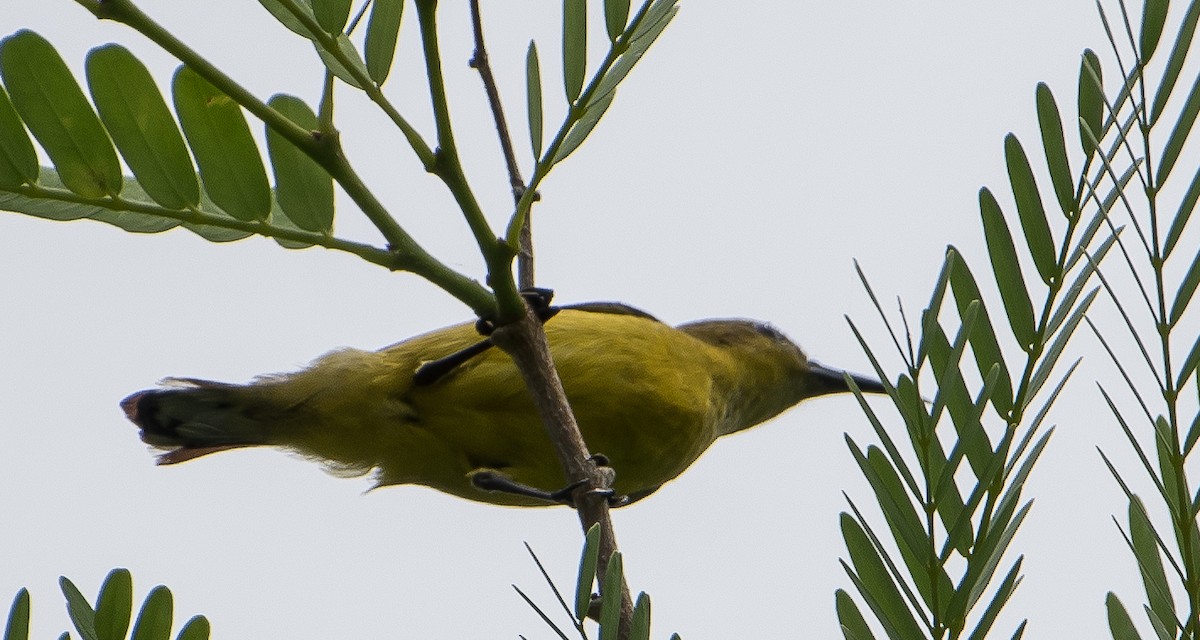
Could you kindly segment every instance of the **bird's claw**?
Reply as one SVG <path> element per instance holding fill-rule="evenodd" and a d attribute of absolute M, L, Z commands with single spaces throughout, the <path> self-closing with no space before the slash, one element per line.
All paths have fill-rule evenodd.
<path fill-rule="evenodd" d="M 519 483 L 503 472 L 489 469 L 481 469 L 472 473 L 470 477 L 473 486 L 479 490 L 506 493 L 523 496 L 547 502 L 576 508 L 575 492 L 588 484 L 588 480 L 577 481 L 555 491 L 547 491 Z M 630 502 L 629 497 L 625 495 L 619 495 L 610 487 L 615 476 L 614 470 L 608 466 L 609 459 L 602 454 L 595 454 L 588 458 L 598 466 L 598 470 L 601 474 L 601 480 L 606 486 L 588 489 L 580 495 L 604 498 L 610 507 L 618 507 Z"/>

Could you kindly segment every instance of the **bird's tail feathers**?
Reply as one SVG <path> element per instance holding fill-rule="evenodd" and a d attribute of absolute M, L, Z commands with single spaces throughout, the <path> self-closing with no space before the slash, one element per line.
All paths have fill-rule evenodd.
<path fill-rule="evenodd" d="M 255 416 L 257 412 L 245 402 L 245 386 L 188 378 L 171 378 L 163 381 L 164 388 L 139 391 L 122 400 L 121 405 L 128 419 L 141 429 L 141 439 L 148 444 L 164 451 L 157 459 L 159 465 L 175 464 L 216 452 L 235 448 L 266 444 L 268 435 L 264 422 Z"/>

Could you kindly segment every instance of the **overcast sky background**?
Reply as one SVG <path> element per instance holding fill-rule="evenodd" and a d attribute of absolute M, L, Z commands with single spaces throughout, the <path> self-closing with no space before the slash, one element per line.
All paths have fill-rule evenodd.
<path fill-rule="evenodd" d="M 549 638 L 551 634 L 511 589 L 515 582 L 549 608 L 553 601 L 521 543 L 530 543 L 565 590 L 572 590 L 580 537 L 575 514 L 565 509 L 518 510 L 482 505 L 409 486 L 366 493 L 368 481 L 335 479 L 314 465 L 271 450 L 243 450 L 172 468 L 157 468 L 116 403 L 168 374 L 243 382 L 257 373 L 292 370 L 335 346 L 374 348 L 469 317 L 469 309 L 413 275 L 388 273 L 348 255 L 323 250 L 285 251 L 263 238 L 216 246 L 182 230 L 142 238 L 93 222 L 56 223 L 0 212 L 0 510 L 0 601 L 29 586 L 36 637 L 48 639 L 69 626 L 55 580 L 64 573 L 92 598 L 104 574 L 115 565 L 132 569 L 138 599 L 159 582 L 173 588 L 179 620 L 204 612 L 221 638 Z M 989 184 L 1012 213 L 1002 151 L 1003 135 L 1015 130 L 1041 172 L 1033 96 L 1036 81 L 1049 82 L 1070 122 L 1081 50 L 1107 48 L 1094 6 L 1089 0 L 873 3 L 724 2 L 684 0 L 678 17 L 629 79 L 592 139 L 549 178 L 535 213 L 539 281 L 565 301 L 622 300 L 673 322 L 738 315 L 772 321 L 823 363 L 870 370 L 842 315 L 850 314 L 881 353 L 890 345 L 852 269 L 857 258 L 882 298 L 902 298 L 912 320 L 926 302 L 947 243 L 961 247 L 981 279 L 987 270 L 975 192 Z M 631 586 L 653 596 L 656 638 L 677 630 L 685 639 L 838 637 L 832 591 L 852 586 L 836 561 L 845 554 L 837 523 L 846 491 L 862 506 L 874 503 L 842 439 L 847 431 L 861 443 L 875 441 L 853 398 L 812 401 L 753 431 L 720 442 L 677 481 L 614 516 Z M 1094 339 L 1081 330 L 1075 351 L 1090 359 L 1052 417 L 1060 429 L 1026 489 L 1038 501 L 1012 548 L 1026 555 L 1025 578 L 995 634 L 1006 638 L 1022 616 L 1031 618 L 1026 637 L 1107 637 L 1103 597 L 1115 588 L 1134 612 L 1143 598 L 1135 565 L 1109 516 L 1125 512 L 1125 500 L 1094 451 L 1099 444 L 1139 481 L 1138 467 L 1090 380 L 1120 388 Z M 255 1 L 146 2 L 144 9 L 263 98 L 282 91 L 317 101 L 322 70 L 307 43 L 277 25 Z M 401 138 L 368 103 L 343 86 L 337 111 L 349 156 L 403 225 L 435 256 L 477 278 L 483 269 L 466 226 L 440 182 L 422 172 Z M 478 76 L 465 65 L 471 51 L 465 2 L 442 2 L 440 33 L 459 143 L 478 195 L 498 229 L 512 206 Z M 530 163 L 524 124 L 524 52 L 530 37 L 539 41 L 550 123 L 561 117 L 558 2 L 484 2 L 486 35 L 527 174 Z M 47 36 L 79 74 L 88 48 L 116 40 L 136 51 L 165 87 L 176 64 L 123 26 L 102 23 L 70 1 L 4 0 L 0 36 L 27 26 Z M 388 94 L 428 137 L 432 132 L 411 2 Z M 341 197 L 338 235 L 375 241 L 374 229 Z"/>

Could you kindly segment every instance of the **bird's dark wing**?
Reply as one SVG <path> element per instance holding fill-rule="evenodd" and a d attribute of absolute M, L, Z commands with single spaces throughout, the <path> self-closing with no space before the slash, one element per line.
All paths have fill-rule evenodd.
<path fill-rule="evenodd" d="M 461 365 L 491 348 L 492 342 L 486 336 L 478 343 L 442 358 L 425 363 L 415 371 L 413 381 L 416 386 L 431 385 L 443 379 L 450 373 Z M 626 315 L 643 318 L 656 322 L 662 322 L 650 314 L 634 307 L 618 302 L 588 302 L 569 305 L 553 306 L 548 308 L 551 313 L 546 316 L 546 321 L 553 318 L 553 314 L 563 310 L 573 310 L 594 313 L 603 313 L 619 315 Z"/>
<path fill-rule="evenodd" d="M 598 301 L 596 302 L 589 302 L 566 305 L 558 305 L 554 308 L 561 309 L 568 309 L 596 313 L 605 313 L 619 315 L 628 315 L 647 319 L 660 322 L 656 317 L 642 310 L 623 303 L 607 301 Z"/>

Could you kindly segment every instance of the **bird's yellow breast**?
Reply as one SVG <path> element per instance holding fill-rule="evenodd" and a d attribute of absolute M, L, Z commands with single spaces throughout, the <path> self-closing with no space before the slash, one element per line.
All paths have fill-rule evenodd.
<path fill-rule="evenodd" d="M 411 376 L 422 363 L 450 355 L 479 341 L 472 324 L 463 324 L 422 335 L 376 352 L 348 350 L 331 353 L 278 386 L 293 395 L 303 417 L 277 432 L 274 442 L 354 472 L 376 468 L 380 484 L 417 483 L 472 499 L 505 504 L 538 504 L 526 498 L 500 493 L 482 493 L 470 484 L 469 473 L 481 469 L 498 469 L 521 483 L 553 491 L 565 483 L 559 462 L 512 359 L 495 347 L 470 359 L 429 386 L 414 386 Z M 714 393 L 714 375 L 729 367 L 724 354 L 692 336 L 651 319 L 636 316 L 565 309 L 545 324 L 553 358 L 582 433 L 592 453 L 606 454 L 616 472 L 616 492 L 623 494 L 644 494 L 680 474 L 712 443 L 725 410 L 720 393 Z"/>

